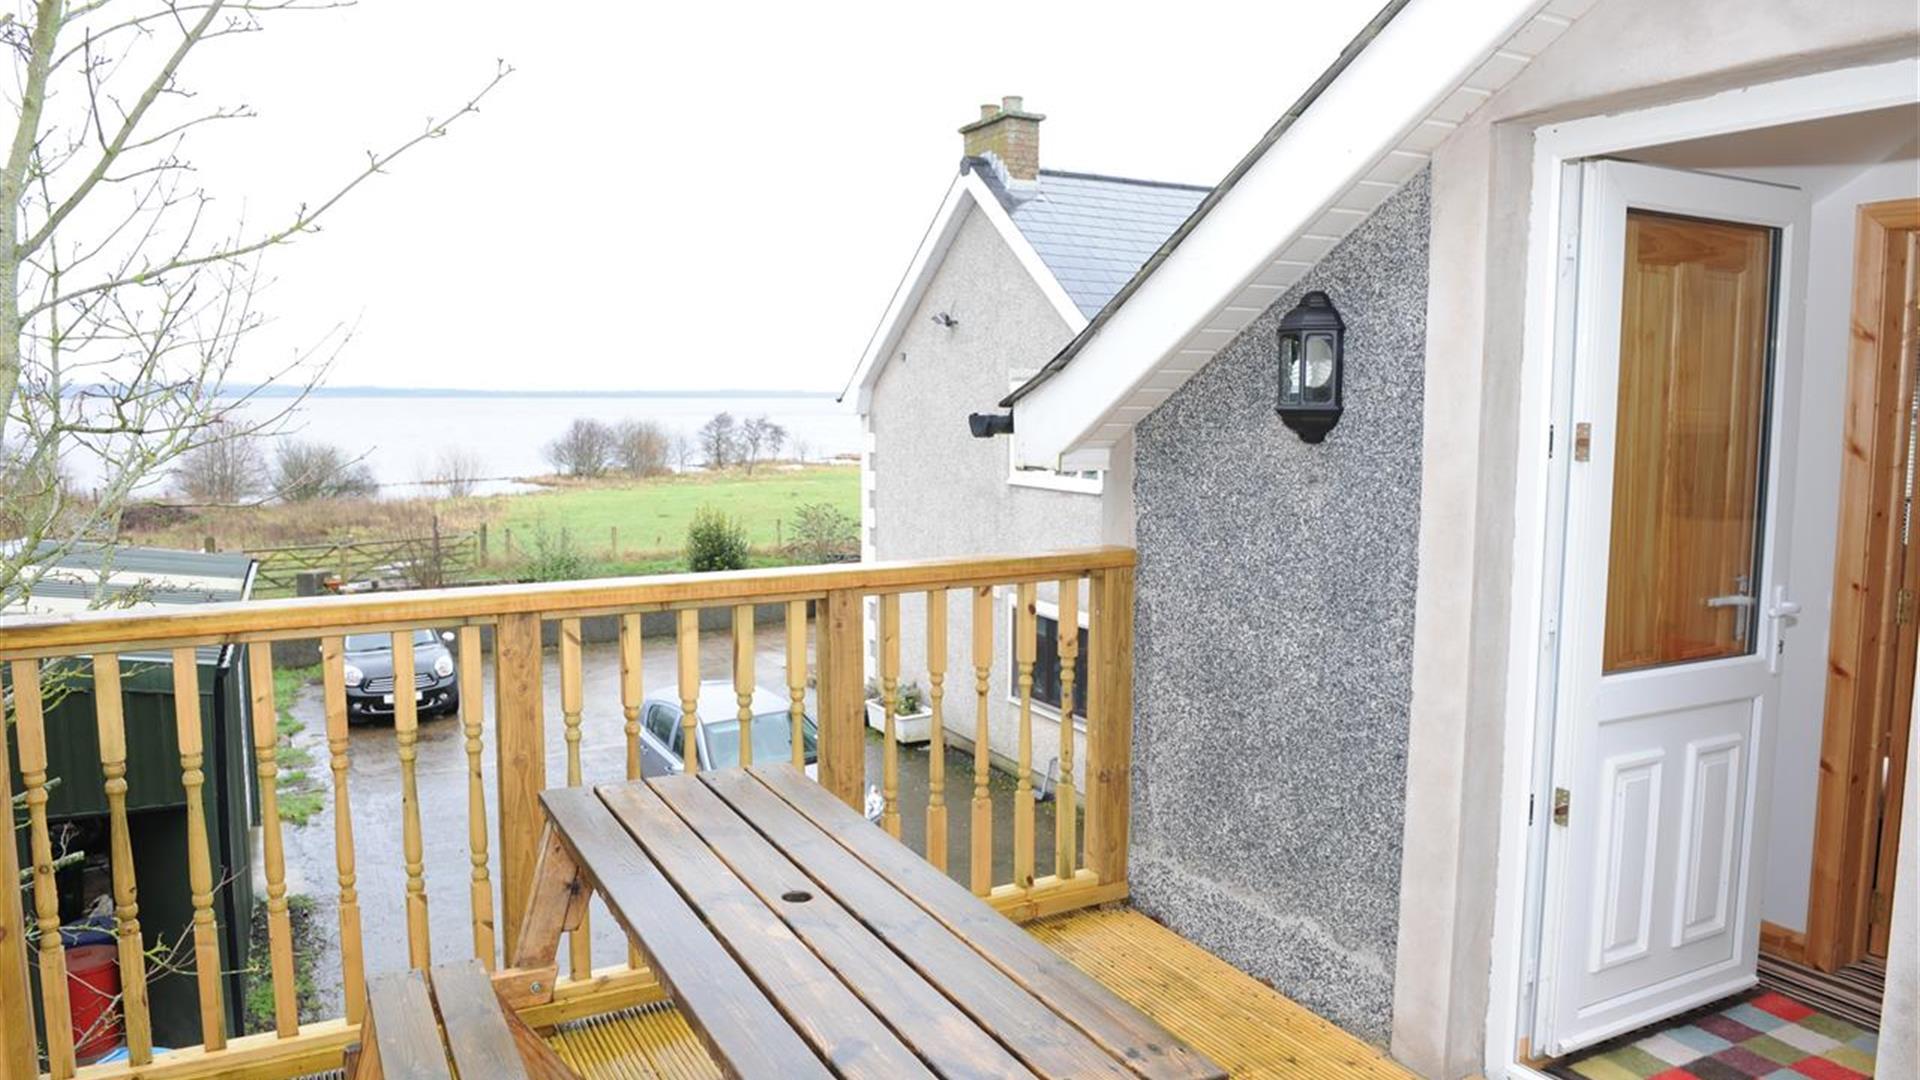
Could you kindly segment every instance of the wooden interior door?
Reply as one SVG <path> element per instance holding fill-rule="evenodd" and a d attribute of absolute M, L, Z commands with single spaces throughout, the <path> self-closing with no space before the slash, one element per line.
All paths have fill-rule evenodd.
<path fill-rule="evenodd" d="M 1782 324 L 1790 252 L 1803 233 L 1807 204 L 1802 193 L 1770 185 L 1619 162 L 1595 162 L 1583 167 L 1578 299 L 1571 379 L 1575 429 L 1567 478 L 1567 548 L 1555 701 L 1554 784 L 1536 1033 L 1545 1053 L 1562 1054 L 1739 991 L 1756 982 L 1759 884 L 1766 828 L 1765 794 L 1779 694 L 1778 657 L 1794 607 L 1774 583 L 1786 564 L 1787 493 L 1774 480 L 1792 452 L 1772 388 L 1792 330 Z"/>
<path fill-rule="evenodd" d="M 1876 781 L 1868 809 L 1875 838 L 1867 917 L 1866 952 L 1882 958 L 1887 955 L 1905 784 L 1916 671 L 1916 649 L 1920 647 L 1920 552 L 1915 500 L 1920 481 L 1920 229 L 1903 229 L 1889 236 L 1888 301 L 1881 321 L 1883 340 L 1896 344 L 1902 405 L 1896 440 L 1905 451 L 1900 481 L 1890 577 L 1899 582 L 1891 631 L 1890 685 L 1885 696 L 1886 720 L 1874 724 L 1872 766 Z"/>
<path fill-rule="evenodd" d="M 1893 895 L 1903 790 L 1920 631 L 1920 508 L 1913 505 L 1920 482 L 1920 298 L 1920 198 L 1862 205 L 1856 234 L 1845 440 L 1833 592 L 1833 615 L 1804 962 L 1823 970 L 1835 971 L 1869 954 L 1884 956 Z"/>

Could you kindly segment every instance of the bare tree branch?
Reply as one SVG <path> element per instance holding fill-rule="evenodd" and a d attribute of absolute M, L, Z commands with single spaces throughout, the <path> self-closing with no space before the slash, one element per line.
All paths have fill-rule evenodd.
<path fill-rule="evenodd" d="M 90 284 L 49 298 L 26 310 L 24 316 L 30 318 L 52 307 L 98 292 L 144 283 L 166 274 L 212 263 L 236 260 L 290 241 L 302 233 L 317 231 L 316 226 L 321 217 L 367 180 L 382 173 L 388 165 L 405 153 L 424 142 L 444 136 L 450 126 L 462 116 L 478 112 L 481 101 L 514 70 L 502 61 L 494 75 L 479 92 L 444 120 L 430 121 L 423 131 L 383 153 L 369 153 L 367 166 L 315 207 L 301 206 L 290 224 L 279 230 L 230 246 L 191 256 L 181 255 L 135 273 Z"/>

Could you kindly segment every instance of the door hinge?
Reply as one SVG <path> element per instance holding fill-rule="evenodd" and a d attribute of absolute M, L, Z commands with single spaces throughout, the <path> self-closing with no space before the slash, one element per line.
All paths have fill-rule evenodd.
<path fill-rule="evenodd" d="M 1575 424 L 1572 445 L 1572 459 L 1577 462 L 1586 462 L 1590 460 L 1591 438 L 1591 422 L 1579 422 Z"/>
<path fill-rule="evenodd" d="M 1913 621 L 1915 595 L 1913 590 L 1904 588 L 1897 591 L 1896 598 L 1894 620 L 1897 625 L 1902 625 Z"/>
<path fill-rule="evenodd" d="M 1553 824 L 1565 827 L 1568 823 L 1570 808 L 1570 791 L 1563 787 L 1555 787 L 1553 795 L 1553 802 L 1551 815 Z"/>

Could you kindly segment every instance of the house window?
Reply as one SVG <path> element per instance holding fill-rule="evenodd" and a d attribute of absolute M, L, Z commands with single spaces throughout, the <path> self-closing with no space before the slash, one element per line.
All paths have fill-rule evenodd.
<path fill-rule="evenodd" d="M 1061 705 L 1059 626 L 1056 608 L 1052 614 L 1043 609 L 1052 605 L 1040 604 L 1036 620 L 1036 657 L 1033 673 L 1033 701 L 1058 713 Z M 1089 639 L 1087 627 L 1078 627 L 1079 651 L 1074 664 L 1074 715 L 1082 721 L 1087 717 L 1087 663 Z M 1009 662 L 1009 693 L 1013 700 L 1019 701 L 1019 665 L 1017 656 L 1018 608 L 1010 608 L 1010 640 L 1017 642 Z"/>

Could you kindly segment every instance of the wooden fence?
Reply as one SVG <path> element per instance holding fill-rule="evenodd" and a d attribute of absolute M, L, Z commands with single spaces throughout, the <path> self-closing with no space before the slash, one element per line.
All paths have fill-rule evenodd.
<path fill-rule="evenodd" d="M 488 561 L 485 531 L 443 534 L 436 529 L 426 536 L 367 540 L 348 540 L 252 549 L 247 553 L 258 561 L 254 593 L 255 597 L 295 596 L 298 577 L 302 572 L 319 572 L 338 576 L 343 583 L 370 577 L 394 577 L 419 587 L 437 587 L 462 581 Z"/>

